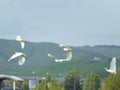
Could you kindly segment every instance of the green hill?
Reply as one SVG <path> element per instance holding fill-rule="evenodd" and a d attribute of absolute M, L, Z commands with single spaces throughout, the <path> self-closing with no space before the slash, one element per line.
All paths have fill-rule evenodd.
<path fill-rule="evenodd" d="M 43 75 L 44 75 L 48 72 L 52 74 L 57 75 L 60 73 L 61 73 L 65 74 L 68 70 L 76 68 L 80 70 L 81 74 L 85 75 L 85 74 L 93 72 L 97 73 L 101 75 L 105 75 L 106 73 L 104 69 L 104 67 L 109 67 L 109 63 L 113 56 L 117 57 L 117 66 L 119 66 L 120 64 L 119 60 L 120 56 L 120 47 L 111 45 L 111 46 L 104 45 L 92 46 L 81 46 L 77 47 L 69 46 L 72 48 L 73 52 L 73 57 L 71 61 L 69 62 L 57 63 L 53 60 L 47 56 L 47 53 L 51 53 L 55 55 L 60 58 L 60 57 L 65 58 L 65 53 L 58 45 L 58 44 L 46 42 L 34 43 L 36 42 L 26 42 L 25 48 L 23 49 L 20 48 L 20 43 L 14 40 L 8 40 L 0 39 L 0 73 L 3 74 L 9 74 L 21 76 L 30 76 L 32 75 L 32 71 L 36 72 L 38 76 Z M 22 66 L 20 66 L 16 63 L 18 63 L 17 59 L 13 60 L 9 62 L 7 61 L 12 54 L 17 51 L 20 51 L 25 53 L 27 55 L 27 59 L 25 64 Z"/>

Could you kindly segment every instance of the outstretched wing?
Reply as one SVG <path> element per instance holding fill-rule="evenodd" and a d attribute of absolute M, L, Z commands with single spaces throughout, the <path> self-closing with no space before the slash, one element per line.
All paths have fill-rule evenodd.
<path fill-rule="evenodd" d="M 116 70 L 116 59 L 117 58 L 113 57 L 111 62 L 110 65 L 110 69 L 112 70 Z"/>
<path fill-rule="evenodd" d="M 66 60 L 69 61 L 72 59 L 72 51 L 67 51 L 66 56 Z"/>
<path fill-rule="evenodd" d="M 23 54 L 22 57 L 21 55 L 18 63 L 19 65 L 23 65 L 25 62 L 26 58 Z"/>
<path fill-rule="evenodd" d="M 59 62 L 62 63 L 64 61 L 68 61 L 65 59 L 55 59 L 55 62 Z"/>
<path fill-rule="evenodd" d="M 21 54 L 22 56 L 22 53 L 16 52 L 14 52 L 16 53 L 12 55 L 8 60 L 9 61 L 20 56 Z"/>
<path fill-rule="evenodd" d="M 54 59 L 58 59 L 56 57 L 49 53 L 48 52 L 48 56 Z"/>
<path fill-rule="evenodd" d="M 69 47 L 65 45 L 61 44 L 59 46 L 63 48 L 64 51 L 66 51 L 66 61 L 70 61 L 72 58 L 72 49 Z"/>

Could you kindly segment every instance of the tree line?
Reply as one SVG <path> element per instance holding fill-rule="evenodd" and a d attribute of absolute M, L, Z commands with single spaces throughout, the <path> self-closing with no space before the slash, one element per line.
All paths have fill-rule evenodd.
<path fill-rule="evenodd" d="M 34 89 L 32 90 L 119 90 L 120 88 L 120 67 L 117 71 L 117 74 L 112 74 L 108 73 L 108 76 L 104 79 L 101 78 L 98 74 L 94 73 L 90 73 L 88 74 L 84 77 L 80 74 L 79 70 L 75 69 L 73 69 L 67 72 L 67 73 L 64 78 L 64 81 L 58 82 L 60 81 L 58 81 L 49 74 L 45 76 L 45 77 L 39 85 Z M 28 85 L 27 81 L 26 83 L 25 81 L 22 86 L 23 86 L 23 90 L 29 90 Z"/>

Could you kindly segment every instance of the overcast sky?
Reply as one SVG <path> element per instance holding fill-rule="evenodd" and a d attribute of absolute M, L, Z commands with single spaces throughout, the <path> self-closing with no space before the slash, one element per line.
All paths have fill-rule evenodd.
<path fill-rule="evenodd" d="M 120 45 L 120 0 L 0 0 L 0 38 L 3 39 L 15 39 L 18 34 L 20 35 L 28 41 L 37 42 L 46 42 L 63 43 L 69 45 L 77 46 L 88 45 Z"/>

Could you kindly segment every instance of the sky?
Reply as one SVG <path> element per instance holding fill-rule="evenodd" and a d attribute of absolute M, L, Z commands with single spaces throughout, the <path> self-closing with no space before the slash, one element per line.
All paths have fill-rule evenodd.
<path fill-rule="evenodd" d="M 73 46 L 94 45 L 120 45 L 120 0 L 0 0 L 0 39 L 15 39 L 17 35 L 21 35 L 26 41 L 37 42 L 45 42 L 62 43 Z"/>

